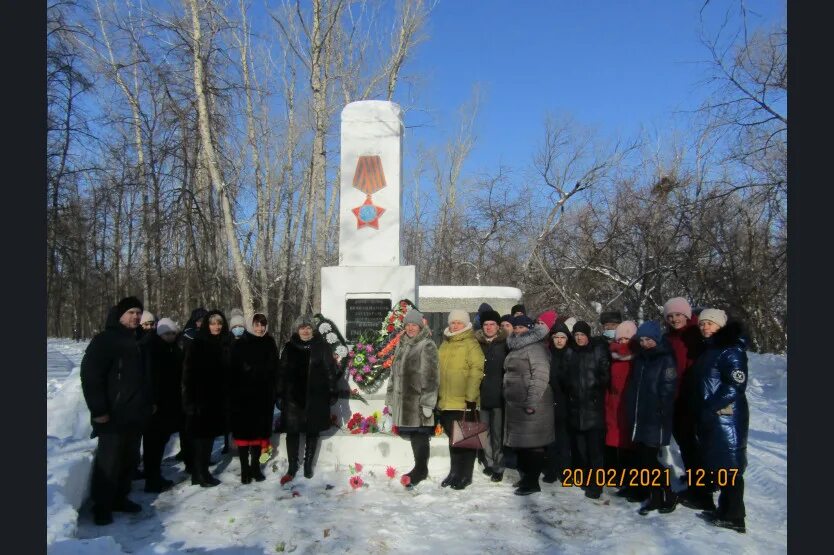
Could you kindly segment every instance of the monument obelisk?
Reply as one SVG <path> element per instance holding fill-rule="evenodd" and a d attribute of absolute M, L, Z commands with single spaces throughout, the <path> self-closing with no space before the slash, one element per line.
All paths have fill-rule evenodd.
<path fill-rule="evenodd" d="M 378 330 L 384 318 L 394 303 L 405 298 L 417 303 L 416 266 L 401 266 L 402 145 L 403 133 L 402 111 L 397 104 L 385 101 L 359 101 L 348 104 L 341 112 L 341 172 L 339 218 L 339 265 L 321 269 L 321 312 L 337 325 L 349 343 L 353 343 L 360 334 Z M 382 408 L 385 391 L 385 383 L 375 394 L 366 395 L 372 406 L 360 405 L 363 413 Z"/>

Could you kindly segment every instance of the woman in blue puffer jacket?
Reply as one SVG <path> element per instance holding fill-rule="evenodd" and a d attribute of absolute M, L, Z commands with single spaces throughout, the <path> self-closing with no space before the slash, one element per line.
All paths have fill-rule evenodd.
<path fill-rule="evenodd" d="M 748 367 L 745 340 L 742 336 L 742 327 L 739 322 L 727 321 L 727 314 L 722 310 L 709 308 L 703 310 L 699 316 L 699 327 L 706 344 L 706 349 L 697 360 L 693 369 L 697 380 L 695 405 L 698 415 L 697 430 L 698 444 L 705 467 L 707 481 L 712 480 L 720 487 L 717 511 L 705 511 L 698 515 L 714 525 L 745 533 L 745 509 L 743 500 L 744 484 L 742 475 L 747 465 L 746 451 L 749 422 L 749 411 L 745 392 L 748 376 Z M 693 474 L 689 480 L 697 479 Z"/>

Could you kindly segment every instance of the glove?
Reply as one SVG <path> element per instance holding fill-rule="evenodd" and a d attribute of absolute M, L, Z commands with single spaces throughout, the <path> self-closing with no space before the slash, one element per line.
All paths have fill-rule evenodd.
<path fill-rule="evenodd" d="M 526 413 L 526 414 L 531 415 L 535 413 L 535 409 L 533 408 L 529 408 L 529 407 L 524 409 Z"/>
<path fill-rule="evenodd" d="M 470 410 L 475 411 L 477 406 L 477 403 L 473 401 L 466 401 L 466 410 Z"/>
<path fill-rule="evenodd" d="M 427 418 L 431 417 L 433 414 L 433 409 L 429 407 L 423 406 L 422 409 L 423 416 Z"/>

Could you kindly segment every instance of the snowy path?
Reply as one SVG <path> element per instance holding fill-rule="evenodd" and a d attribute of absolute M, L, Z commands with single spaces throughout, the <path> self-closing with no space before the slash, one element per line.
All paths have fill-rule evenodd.
<path fill-rule="evenodd" d="M 74 365 L 72 360 L 63 353 L 55 349 L 47 349 L 47 378 L 66 378 L 72 370 Z"/>
<path fill-rule="evenodd" d="M 522 498 L 512 495 L 515 472 L 508 470 L 503 483 L 493 484 L 477 469 L 474 484 L 462 492 L 438 487 L 445 473 L 435 473 L 411 493 L 386 477 L 382 468 L 363 469 L 362 475 L 369 487 L 353 491 L 348 485 L 347 469 L 318 468 L 313 480 L 296 479 L 295 496 L 289 486 L 280 486 L 277 480 L 286 467 L 286 460 L 277 461 L 276 473 L 266 468 L 267 481 L 246 486 L 240 484 L 238 459 L 226 455 L 213 470 L 224 483 L 215 488 L 204 489 L 189 485 L 181 465 L 166 460 L 164 474 L 181 482 L 170 491 L 156 496 L 141 492 L 142 482 L 135 482 L 132 497 L 146 508 L 140 515 L 117 514 L 114 524 L 104 527 L 94 526 L 87 511 L 81 511 L 74 539 L 53 544 L 51 553 L 166 553 L 254 554 L 284 552 L 307 553 L 497 553 L 727 553 L 785 553 L 787 540 L 786 438 L 786 356 L 752 355 L 748 397 L 751 407 L 749 467 L 745 474 L 748 534 L 712 528 L 695 516 L 696 512 L 680 506 L 672 514 L 639 516 L 636 505 L 611 495 L 607 488 L 601 502 L 588 501 L 579 489 L 543 484 L 543 493 Z M 169 454 L 176 446 L 169 443 Z"/>

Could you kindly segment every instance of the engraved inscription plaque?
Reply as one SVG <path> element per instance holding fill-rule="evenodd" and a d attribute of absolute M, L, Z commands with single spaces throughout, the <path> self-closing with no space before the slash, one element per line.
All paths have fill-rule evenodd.
<path fill-rule="evenodd" d="M 346 299 L 346 331 L 345 338 L 349 343 L 353 343 L 357 341 L 360 335 L 378 332 L 384 319 L 391 309 L 391 299 L 367 298 Z"/>

